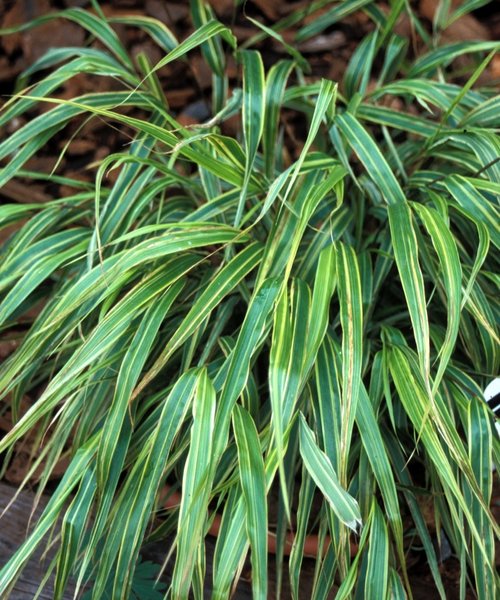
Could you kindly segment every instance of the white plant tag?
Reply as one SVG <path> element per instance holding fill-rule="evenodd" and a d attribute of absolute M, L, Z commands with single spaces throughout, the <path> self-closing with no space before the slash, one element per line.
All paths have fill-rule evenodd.
<path fill-rule="evenodd" d="M 496 417 L 495 424 L 498 435 L 500 435 L 500 378 L 496 378 L 488 384 L 484 392 L 484 396 L 485 400 L 492 411 Z"/>

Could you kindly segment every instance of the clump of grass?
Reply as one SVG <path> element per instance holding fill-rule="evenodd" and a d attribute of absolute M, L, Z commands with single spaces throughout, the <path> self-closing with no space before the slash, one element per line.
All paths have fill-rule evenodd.
<path fill-rule="evenodd" d="M 249 552 L 255 599 L 268 596 L 268 497 L 271 487 L 279 487 L 276 533 L 278 581 L 282 578 L 288 528 L 297 533 L 289 558 L 290 591 L 297 599 L 307 534 L 315 531 L 320 540 L 312 597 L 324 599 L 337 582 L 337 598 L 411 598 L 406 556 L 414 546 L 422 547 L 439 596 L 445 598 L 436 551 L 418 498 L 431 496 L 436 528 L 445 535 L 461 565 L 461 594 L 471 585 L 482 600 L 495 597 L 494 536 L 499 531 L 490 512 L 493 461 L 499 462 L 497 437 L 481 389 L 498 370 L 498 301 L 495 251 L 498 247 L 499 141 L 495 130 L 500 101 L 493 90 L 475 84 L 499 45 L 485 41 L 436 46 L 414 14 L 409 15 L 429 48 L 414 60 L 405 41 L 393 32 L 393 23 L 408 6 L 396 2 L 387 15 L 374 2 L 347 0 L 298 29 L 297 41 L 308 39 L 361 7 L 377 26 L 358 46 L 341 82 L 304 78 L 307 61 L 291 46 L 289 56 L 265 70 L 261 53 L 249 42 L 243 49 L 201 0 L 190 3 L 195 32 L 181 42 L 158 20 L 135 17 L 106 20 L 94 2 L 94 13 L 74 8 L 53 15 L 81 24 L 100 46 L 51 50 L 22 75 L 19 93 L 6 104 L 0 116 L 2 126 L 41 103 L 53 106 L 0 142 L 0 185 L 17 176 L 32 180 L 47 175 L 23 170 L 24 163 L 74 120 L 95 118 L 136 131 L 133 143 L 99 162 L 93 185 L 51 174 L 47 179 L 73 187 L 74 194 L 42 204 L 8 204 L 0 207 L 0 226 L 20 224 L 2 248 L 0 321 L 3 331 L 14 330 L 32 306 L 42 306 L 15 353 L 1 366 L 0 389 L 15 421 L 0 449 L 12 451 L 17 441 L 34 431 L 42 446 L 31 472 L 43 463 L 40 494 L 60 459 L 70 459 L 68 467 L 36 528 L 0 572 L 0 595 L 6 595 L 37 545 L 62 516 L 55 572 L 55 598 L 61 598 L 70 576 L 81 587 L 92 578 L 92 598 L 129 598 L 142 542 L 175 532 L 175 560 L 170 598 L 204 597 L 205 539 L 217 510 L 222 516 L 214 557 L 213 598 L 227 598 Z M 212 119 L 198 126 L 182 127 L 167 105 L 157 74 L 162 67 L 200 48 L 213 74 Z M 118 22 L 144 29 L 162 49 L 165 58 L 152 67 L 143 55 L 134 63 L 111 26 Z M 79 72 L 115 79 L 122 86 L 114 91 L 58 100 L 57 89 Z M 301 115 L 308 130 L 296 159 L 288 162 L 280 123 L 284 108 Z M 162 522 L 154 518 L 164 499 L 165 484 L 181 491 L 181 502 Z M 229 94 L 225 58 L 233 52 L 242 66 L 242 87 Z M 454 84 L 453 59 L 468 53 L 473 58 L 465 86 Z M 220 126 L 235 114 L 241 116 L 241 139 L 222 135 Z M 295 13 L 255 37 L 275 35 L 303 16 Z M 20 410 L 25 394 L 38 396 L 26 413 Z M 398 111 L 384 101 L 394 97 L 402 101 Z M 316 489 L 322 506 L 311 514 Z M 113 183 L 105 177 L 110 169 L 119 170 Z"/>

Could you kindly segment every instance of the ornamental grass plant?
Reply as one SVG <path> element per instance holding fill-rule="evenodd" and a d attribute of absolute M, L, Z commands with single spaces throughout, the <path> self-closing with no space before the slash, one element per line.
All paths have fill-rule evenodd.
<path fill-rule="evenodd" d="M 393 1 L 387 11 L 371 0 L 317 1 L 293 11 L 270 27 L 252 19 L 255 35 L 241 43 L 203 0 L 189 2 L 194 32 L 181 41 L 161 21 L 139 15 L 106 17 L 96 1 L 90 9 L 69 8 L 15 28 L 19 32 L 56 18 L 70 20 L 86 31 L 86 46 L 50 49 L 19 77 L 17 90 L 0 111 L 0 126 L 7 126 L 43 104 L 43 110 L 0 140 L 0 187 L 13 179 L 54 183 L 71 192 L 43 203 L 10 203 L 0 206 L 0 227 L 12 230 L 0 250 L 0 325 L 3 337 L 22 329 L 22 342 L 0 367 L 1 410 L 12 417 L 12 427 L 0 442 L 4 472 L 21 440 L 30 440 L 33 458 L 27 478 L 42 494 L 59 464 L 67 464 L 39 521 L 0 573 L 0 597 L 5 599 L 32 553 L 50 531 L 58 552 L 47 572 L 55 572 L 54 598 L 61 599 L 70 579 L 93 600 L 134 598 L 134 574 L 144 542 L 174 537 L 165 554 L 172 576 L 165 598 L 206 598 L 206 539 L 218 524 L 210 587 L 213 599 L 228 598 L 248 558 L 254 599 L 270 597 L 268 549 L 273 539 L 278 591 L 286 576 L 292 597 L 298 598 L 307 540 L 317 537 L 312 598 L 412 598 L 408 556 L 416 550 L 424 556 L 438 598 L 446 598 L 440 567 L 440 547 L 446 542 L 460 564 L 460 598 L 472 589 L 480 600 L 494 600 L 498 583 L 494 553 L 498 527 L 490 511 L 494 463 L 500 464 L 498 438 L 481 390 L 498 371 L 498 202 L 500 190 L 499 95 L 482 77 L 500 46 L 491 41 L 440 43 L 440 30 L 484 2 L 442 3 L 430 33 L 407 2 Z M 95 119 L 130 133 L 130 142 L 92 164 L 93 181 L 26 169 L 25 164 L 68 127 L 77 130 Z M 210 116 L 192 125 L 182 124 L 168 104 L 158 75 L 165 66 L 200 52 L 212 76 Z M 298 44 L 319 35 L 361 9 L 374 26 L 357 47 L 340 81 L 315 78 Z M 132 57 L 114 30 L 117 24 L 147 32 L 163 56 L 155 65 L 143 54 Z M 60 87 L 79 74 L 113 80 L 113 90 L 62 98 Z M 283 114 L 299 117 L 304 133 L 295 152 L 290 152 Z M 418 53 L 393 27 L 404 13 L 421 43 Z M 269 63 L 265 50 L 266 40 L 282 46 L 283 58 Z M 229 86 L 228 59 L 240 65 L 239 85 Z M 297 27 L 293 43 L 281 35 L 290 26 Z M 239 123 L 235 136 L 224 132 L 228 122 Z M 423 504 L 432 508 L 432 528 Z"/>

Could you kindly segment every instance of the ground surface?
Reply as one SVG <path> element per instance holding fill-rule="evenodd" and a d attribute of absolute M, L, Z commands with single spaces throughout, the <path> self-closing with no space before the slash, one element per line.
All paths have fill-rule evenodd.
<path fill-rule="evenodd" d="M 47 498 L 43 498 L 33 512 L 34 493 L 23 491 L 15 500 L 0 522 L 0 565 L 4 564 L 23 541 L 25 535 L 29 528 L 30 518 L 33 523 L 39 518 L 47 502 Z M 40 583 L 45 576 L 46 568 L 54 556 L 55 548 L 50 550 L 46 556 L 42 558 L 43 547 L 36 552 L 24 571 L 22 577 L 16 584 L 10 596 L 10 600 L 32 600 L 35 596 Z M 13 499 L 15 488 L 0 482 L 0 514 L 6 508 Z M 50 580 L 38 600 L 51 600 L 53 589 Z M 65 598 L 71 598 L 73 589 L 70 585 Z"/>

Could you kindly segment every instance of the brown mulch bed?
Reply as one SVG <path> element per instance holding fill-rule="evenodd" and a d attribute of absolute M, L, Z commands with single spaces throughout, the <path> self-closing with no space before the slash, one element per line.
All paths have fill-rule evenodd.
<path fill-rule="evenodd" d="M 94 171 L 87 166 L 119 149 L 130 140 L 131 133 L 122 128 L 113 128 L 93 118 L 79 130 L 81 123 L 76 120 L 48 143 L 44 150 L 28 161 L 24 168 L 49 172 L 59 159 L 68 141 L 73 140 L 59 162 L 56 173 L 85 181 L 92 181 Z M 18 33 L 0 38 L 0 107 L 14 90 L 17 76 L 51 47 L 79 46 L 84 44 L 87 36 L 82 29 L 68 20 L 59 19 L 22 33 Z M 192 51 L 187 62 L 173 62 L 157 72 L 172 112 L 183 126 L 198 123 L 209 117 L 211 74 L 199 51 Z M 306 79 L 315 80 L 322 77 L 340 82 L 354 49 L 374 25 L 361 11 L 346 18 L 323 33 L 298 44 L 298 48 L 309 62 L 311 70 Z M 210 0 L 218 19 L 231 27 L 241 44 L 249 39 L 259 31 L 246 17 L 251 17 L 271 26 L 297 9 L 308 9 L 310 0 L 286 1 L 250 0 L 235 10 L 233 0 Z M 189 16 L 189 3 L 185 0 L 176 1 L 153 0 L 103 0 L 100 4 L 104 13 L 111 17 L 134 13 L 153 17 L 165 23 L 180 41 L 192 33 L 194 28 Z M 495 10 L 495 2 L 457 20 L 442 34 L 443 43 L 473 39 L 500 40 L 500 11 Z M 66 7 L 90 7 L 90 0 L 4 0 L 0 5 L 0 27 L 5 28 Z M 29 186 L 19 178 L 0 189 L 0 201 L 36 202 L 72 193 L 64 186 L 30 182 Z M 113 27 L 132 56 L 145 52 L 152 65 L 162 58 L 162 52 L 145 33 L 121 24 Z M 79 74 L 67 82 L 58 93 L 61 98 L 71 98 L 90 91 L 111 91 L 116 84 L 113 79 Z M 284 111 L 285 136 L 292 156 L 300 151 L 303 138 L 302 121 L 292 112 Z M 269 38 L 257 44 L 267 68 L 287 55 L 280 43 Z M 430 32 L 438 0 L 418 0 L 410 3 Z M 423 45 L 412 30 L 409 19 L 403 15 L 395 25 L 395 32 L 411 39 L 411 51 L 417 56 Z M 29 119 L 50 106 L 41 104 L 27 115 L 23 115 L 8 125 L 5 131 L 0 130 L 0 138 L 20 127 Z M 500 55 L 496 55 L 482 77 L 483 82 L 500 81 Z M 291 27 L 280 32 L 284 39 L 292 43 L 297 30 L 318 16 L 317 12 Z M 228 56 L 228 71 L 231 86 L 239 86 L 240 71 L 233 58 Z M 223 132 L 234 136 L 238 131 L 240 122 L 236 119 L 223 124 Z M 389 11 L 388 5 L 380 1 L 380 9 Z M 109 173 L 109 180 L 117 176 L 117 170 Z"/>

